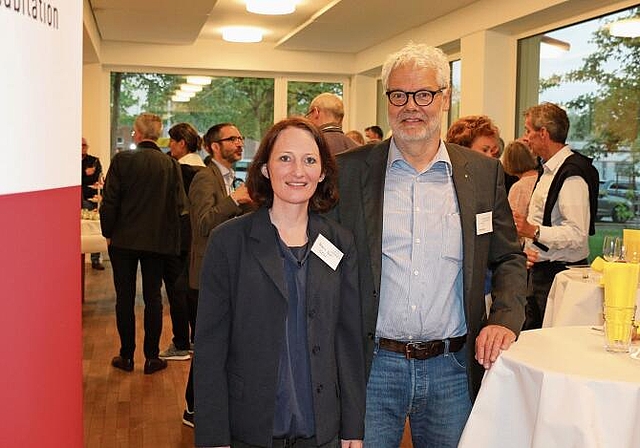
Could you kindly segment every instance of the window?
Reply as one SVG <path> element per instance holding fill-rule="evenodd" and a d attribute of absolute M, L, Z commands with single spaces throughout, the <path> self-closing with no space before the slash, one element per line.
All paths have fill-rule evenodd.
<path fill-rule="evenodd" d="M 337 95 L 343 98 L 343 84 L 339 82 L 318 82 L 296 81 L 289 81 L 287 91 L 287 110 L 288 116 L 297 115 L 304 115 L 308 112 L 309 106 L 314 97 L 321 93 L 329 92 Z"/>
<path fill-rule="evenodd" d="M 209 85 L 202 86 L 202 90 L 196 93 L 187 101 L 177 101 L 172 98 L 181 85 L 187 82 L 186 76 L 152 73 L 131 73 L 113 72 L 111 76 L 112 113 L 111 133 L 112 150 L 132 147 L 131 129 L 136 116 L 143 111 L 157 114 L 163 118 L 165 137 L 172 125 L 181 122 L 191 123 L 202 135 L 213 125 L 222 122 L 233 122 L 245 137 L 245 158 L 252 158 L 262 136 L 273 123 L 274 95 L 274 78 L 226 77 L 214 77 Z M 168 144 L 162 140 L 159 145 Z"/>
<path fill-rule="evenodd" d="M 448 115 L 448 127 L 452 125 L 460 116 L 460 103 L 461 81 L 461 60 L 458 59 L 450 62 L 451 74 L 450 87 L 451 85 L 451 103 Z"/>
<path fill-rule="evenodd" d="M 599 170 L 601 182 L 598 231 L 596 236 L 591 238 L 591 257 L 601 253 L 602 235 L 606 233 L 621 234 L 622 227 L 640 228 L 640 218 L 635 214 L 639 211 L 637 194 L 640 169 L 640 90 L 637 86 L 640 79 L 640 53 L 638 49 L 638 38 L 615 37 L 610 34 L 608 24 L 620 19 L 640 16 L 640 8 L 635 7 L 521 40 L 518 44 L 518 124 L 517 135 L 522 135 L 524 109 L 544 101 L 556 102 L 567 110 L 570 121 L 569 145 L 574 149 L 594 158 L 594 164 Z M 627 185 L 623 195 L 620 189 L 613 189 L 611 185 Z M 608 201 L 610 208 L 600 207 L 600 201 Z M 610 212 L 600 214 L 601 208 Z"/>

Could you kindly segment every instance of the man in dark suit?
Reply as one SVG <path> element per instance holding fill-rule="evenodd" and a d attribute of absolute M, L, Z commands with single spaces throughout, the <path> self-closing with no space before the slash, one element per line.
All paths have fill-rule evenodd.
<path fill-rule="evenodd" d="M 388 119 L 393 135 L 391 139 L 350 151 L 338 157 L 340 200 L 333 216 L 354 232 L 358 252 L 366 363 L 368 375 L 365 444 L 367 448 L 397 448 L 402 436 L 405 419 L 409 417 L 414 447 L 456 447 L 484 372 L 516 338 L 523 322 L 526 284 L 525 256 L 520 250 L 504 187 L 504 178 L 500 162 L 456 145 L 444 143 L 440 137 L 442 116 L 449 106 L 449 66 L 446 56 L 439 49 L 411 43 L 387 59 L 381 72 L 388 99 Z M 488 317 L 483 294 L 483 284 L 487 267 L 493 271 L 493 303 Z"/>
<path fill-rule="evenodd" d="M 143 113 L 135 119 L 133 139 L 137 145 L 136 150 L 119 152 L 113 159 L 106 179 L 100 215 L 103 236 L 107 239 L 109 254 L 113 270 L 116 293 L 116 319 L 121 342 L 120 354 L 112 359 L 112 366 L 127 371 L 132 371 L 134 366 L 133 357 L 135 349 L 135 324 L 134 307 L 138 261 L 141 266 L 145 308 L 144 319 L 144 353 L 145 357 L 144 374 L 150 374 L 167 367 L 167 362 L 159 358 L 159 343 L 162 327 L 162 313 L 161 290 L 164 256 L 180 254 L 180 215 L 186 212 L 186 200 L 180 168 L 177 161 L 162 152 L 155 142 L 160 136 L 162 129 L 161 119 L 155 114 Z"/>
<path fill-rule="evenodd" d="M 212 156 L 209 164 L 194 176 L 189 191 L 191 230 L 192 237 L 189 276 L 189 286 L 197 292 L 199 284 L 202 263 L 210 233 L 220 224 L 249 210 L 252 203 L 245 185 L 234 183 L 233 164 L 242 158 L 244 139 L 236 126 L 231 123 L 220 123 L 211 127 L 203 137 L 205 150 Z M 191 364 L 185 396 L 187 406 L 183 413 L 183 423 L 193 428 L 194 422 L 193 363 Z"/>

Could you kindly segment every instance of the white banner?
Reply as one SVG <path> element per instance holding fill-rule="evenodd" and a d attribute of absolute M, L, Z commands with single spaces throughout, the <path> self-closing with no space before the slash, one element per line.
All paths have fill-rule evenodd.
<path fill-rule="evenodd" d="M 76 0 L 0 0 L 0 152 L 0 195 L 80 185 L 80 164 L 82 64 L 82 1 Z"/>

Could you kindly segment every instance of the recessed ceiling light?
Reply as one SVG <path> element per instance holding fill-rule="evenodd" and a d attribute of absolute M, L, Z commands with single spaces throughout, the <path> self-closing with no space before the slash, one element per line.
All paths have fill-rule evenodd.
<path fill-rule="evenodd" d="M 187 76 L 186 79 L 188 84 L 197 85 L 210 85 L 212 81 L 212 78 L 207 76 Z"/>
<path fill-rule="evenodd" d="M 274 15 L 280 15 L 295 13 L 296 5 L 296 0 L 246 0 L 246 8 L 248 12 L 259 14 Z"/>
<path fill-rule="evenodd" d="M 174 96 L 185 98 L 191 98 L 195 96 L 197 94 L 194 92 L 188 92 L 180 90 L 176 90 L 174 94 Z"/>
<path fill-rule="evenodd" d="M 238 26 L 234 26 L 232 27 L 226 27 L 222 28 L 222 36 L 224 40 L 229 42 L 248 43 L 254 43 L 262 41 L 263 33 L 261 29 L 252 27 Z"/>
<path fill-rule="evenodd" d="M 566 53 L 570 51 L 571 47 L 570 43 L 560 40 L 545 35 L 541 37 L 540 48 L 540 57 L 544 59 L 557 58 L 564 57 Z"/>
<path fill-rule="evenodd" d="M 631 18 L 617 21 L 609 24 L 609 30 L 611 35 L 618 37 L 632 37 L 630 38 L 640 37 L 640 18 Z"/>
<path fill-rule="evenodd" d="M 194 85 L 190 84 L 186 83 L 188 84 L 181 84 L 180 90 L 184 92 L 199 92 L 203 90 L 203 87 L 200 85 Z"/>

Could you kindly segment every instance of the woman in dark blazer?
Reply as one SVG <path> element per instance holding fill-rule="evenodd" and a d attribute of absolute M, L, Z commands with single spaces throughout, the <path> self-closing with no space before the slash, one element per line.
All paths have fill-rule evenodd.
<path fill-rule="evenodd" d="M 326 447 L 361 448 L 364 429 L 365 378 L 355 245 L 350 232 L 318 213 L 329 210 L 337 202 L 336 165 L 320 132 L 305 118 L 291 118 L 275 124 L 264 137 L 248 173 L 247 184 L 252 199 L 261 206 L 256 212 L 233 219 L 217 227 L 209 239 L 200 280 L 200 299 L 196 329 L 195 352 L 195 441 L 198 447 Z"/>

